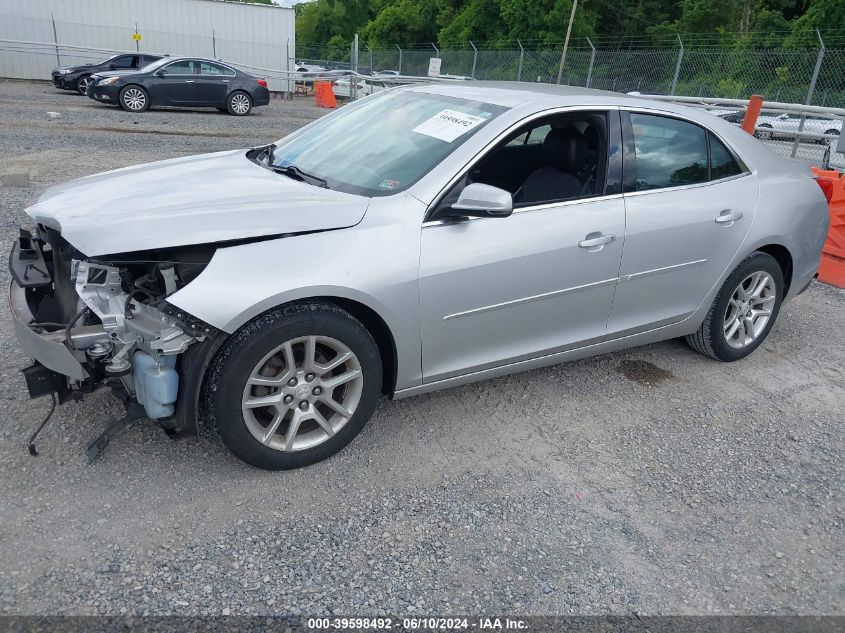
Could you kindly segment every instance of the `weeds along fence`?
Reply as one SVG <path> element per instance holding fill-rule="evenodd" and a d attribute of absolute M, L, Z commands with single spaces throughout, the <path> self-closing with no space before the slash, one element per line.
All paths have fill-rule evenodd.
<path fill-rule="evenodd" d="M 680 40 L 678 48 L 655 48 L 608 50 L 593 47 L 569 49 L 560 83 L 622 92 L 698 96 L 705 98 L 743 98 L 753 94 L 760 94 L 771 100 L 837 107 L 845 106 L 845 48 L 827 48 L 820 38 L 818 49 L 767 49 L 685 48 Z M 471 77 L 480 80 L 533 81 L 556 83 L 561 59 L 561 50 L 530 49 L 521 45 L 514 49 L 492 49 L 472 43 L 465 49 L 444 49 L 432 44 L 426 47 L 375 49 L 365 47 L 358 49 L 358 71 L 396 70 L 405 75 L 427 75 L 430 57 L 441 58 L 441 73 Z M 351 51 L 344 52 L 320 47 L 302 48 L 296 50 L 296 62 L 333 69 L 350 69 Z"/>

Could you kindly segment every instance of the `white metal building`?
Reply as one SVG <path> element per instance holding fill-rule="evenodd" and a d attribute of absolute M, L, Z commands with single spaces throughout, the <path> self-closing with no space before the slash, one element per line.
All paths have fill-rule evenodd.
<path fill-rule="evenodd" d="M 295 45 L 294 10 L 280 6 L 231 2 L 224 0 L 0 0 L 0 77 L 49 79 L 53 67 L 99 61 L 113 52 L 140 51 L 178 55 L 193 55 L 225 60 L 269 81 L 271 90 L 290 90 L 281 71 L 292 70 Z M 137 31 L 141 37 L 140 42 L 132 38 Z"/>

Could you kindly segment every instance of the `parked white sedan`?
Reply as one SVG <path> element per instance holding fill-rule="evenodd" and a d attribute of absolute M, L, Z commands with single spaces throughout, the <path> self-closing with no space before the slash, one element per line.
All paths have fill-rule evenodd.
<path fill-rule="evenodd" d="M 359 79 L 356 84 L 356 97 L 361 97 L 370 95 L 385 89 L 389 86 L 383 81 L 375 79 Z M 332 82 L 332 89 L 336 98 L 347 99 L 352 97 L 351 90 L 352 82 L 351 77 L 342 77 Z"/>

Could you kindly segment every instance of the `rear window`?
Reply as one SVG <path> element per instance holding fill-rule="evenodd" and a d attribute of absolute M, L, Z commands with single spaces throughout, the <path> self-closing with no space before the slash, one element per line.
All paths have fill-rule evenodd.
<path fill-rule="evenodd" d="M 709 134 L 710 152 L 711 169 L 710 180 L 716 180 L 740 174 L 744 171 L 734 157 L 725 146 L 712 133 Z"/>

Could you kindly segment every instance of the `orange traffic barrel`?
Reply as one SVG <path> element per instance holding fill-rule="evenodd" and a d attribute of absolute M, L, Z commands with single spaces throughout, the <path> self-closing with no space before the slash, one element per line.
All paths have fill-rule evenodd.
<path fill-rule="evenodd" d="M 819 271 L 819 280 L 840 288 L 845 288 L 845 174 L 837 171 L 826 171 L 812 168 L 829 202 L 830 227 L 823 249 Z"/>
<path fill-rule="evenodd" d="M 315 81 L 314 84 L 316 103 L 317 107 L 336 108 L 337 104 L 335 96 L 333 92 L 331 82 L 325 81 Z"/>

